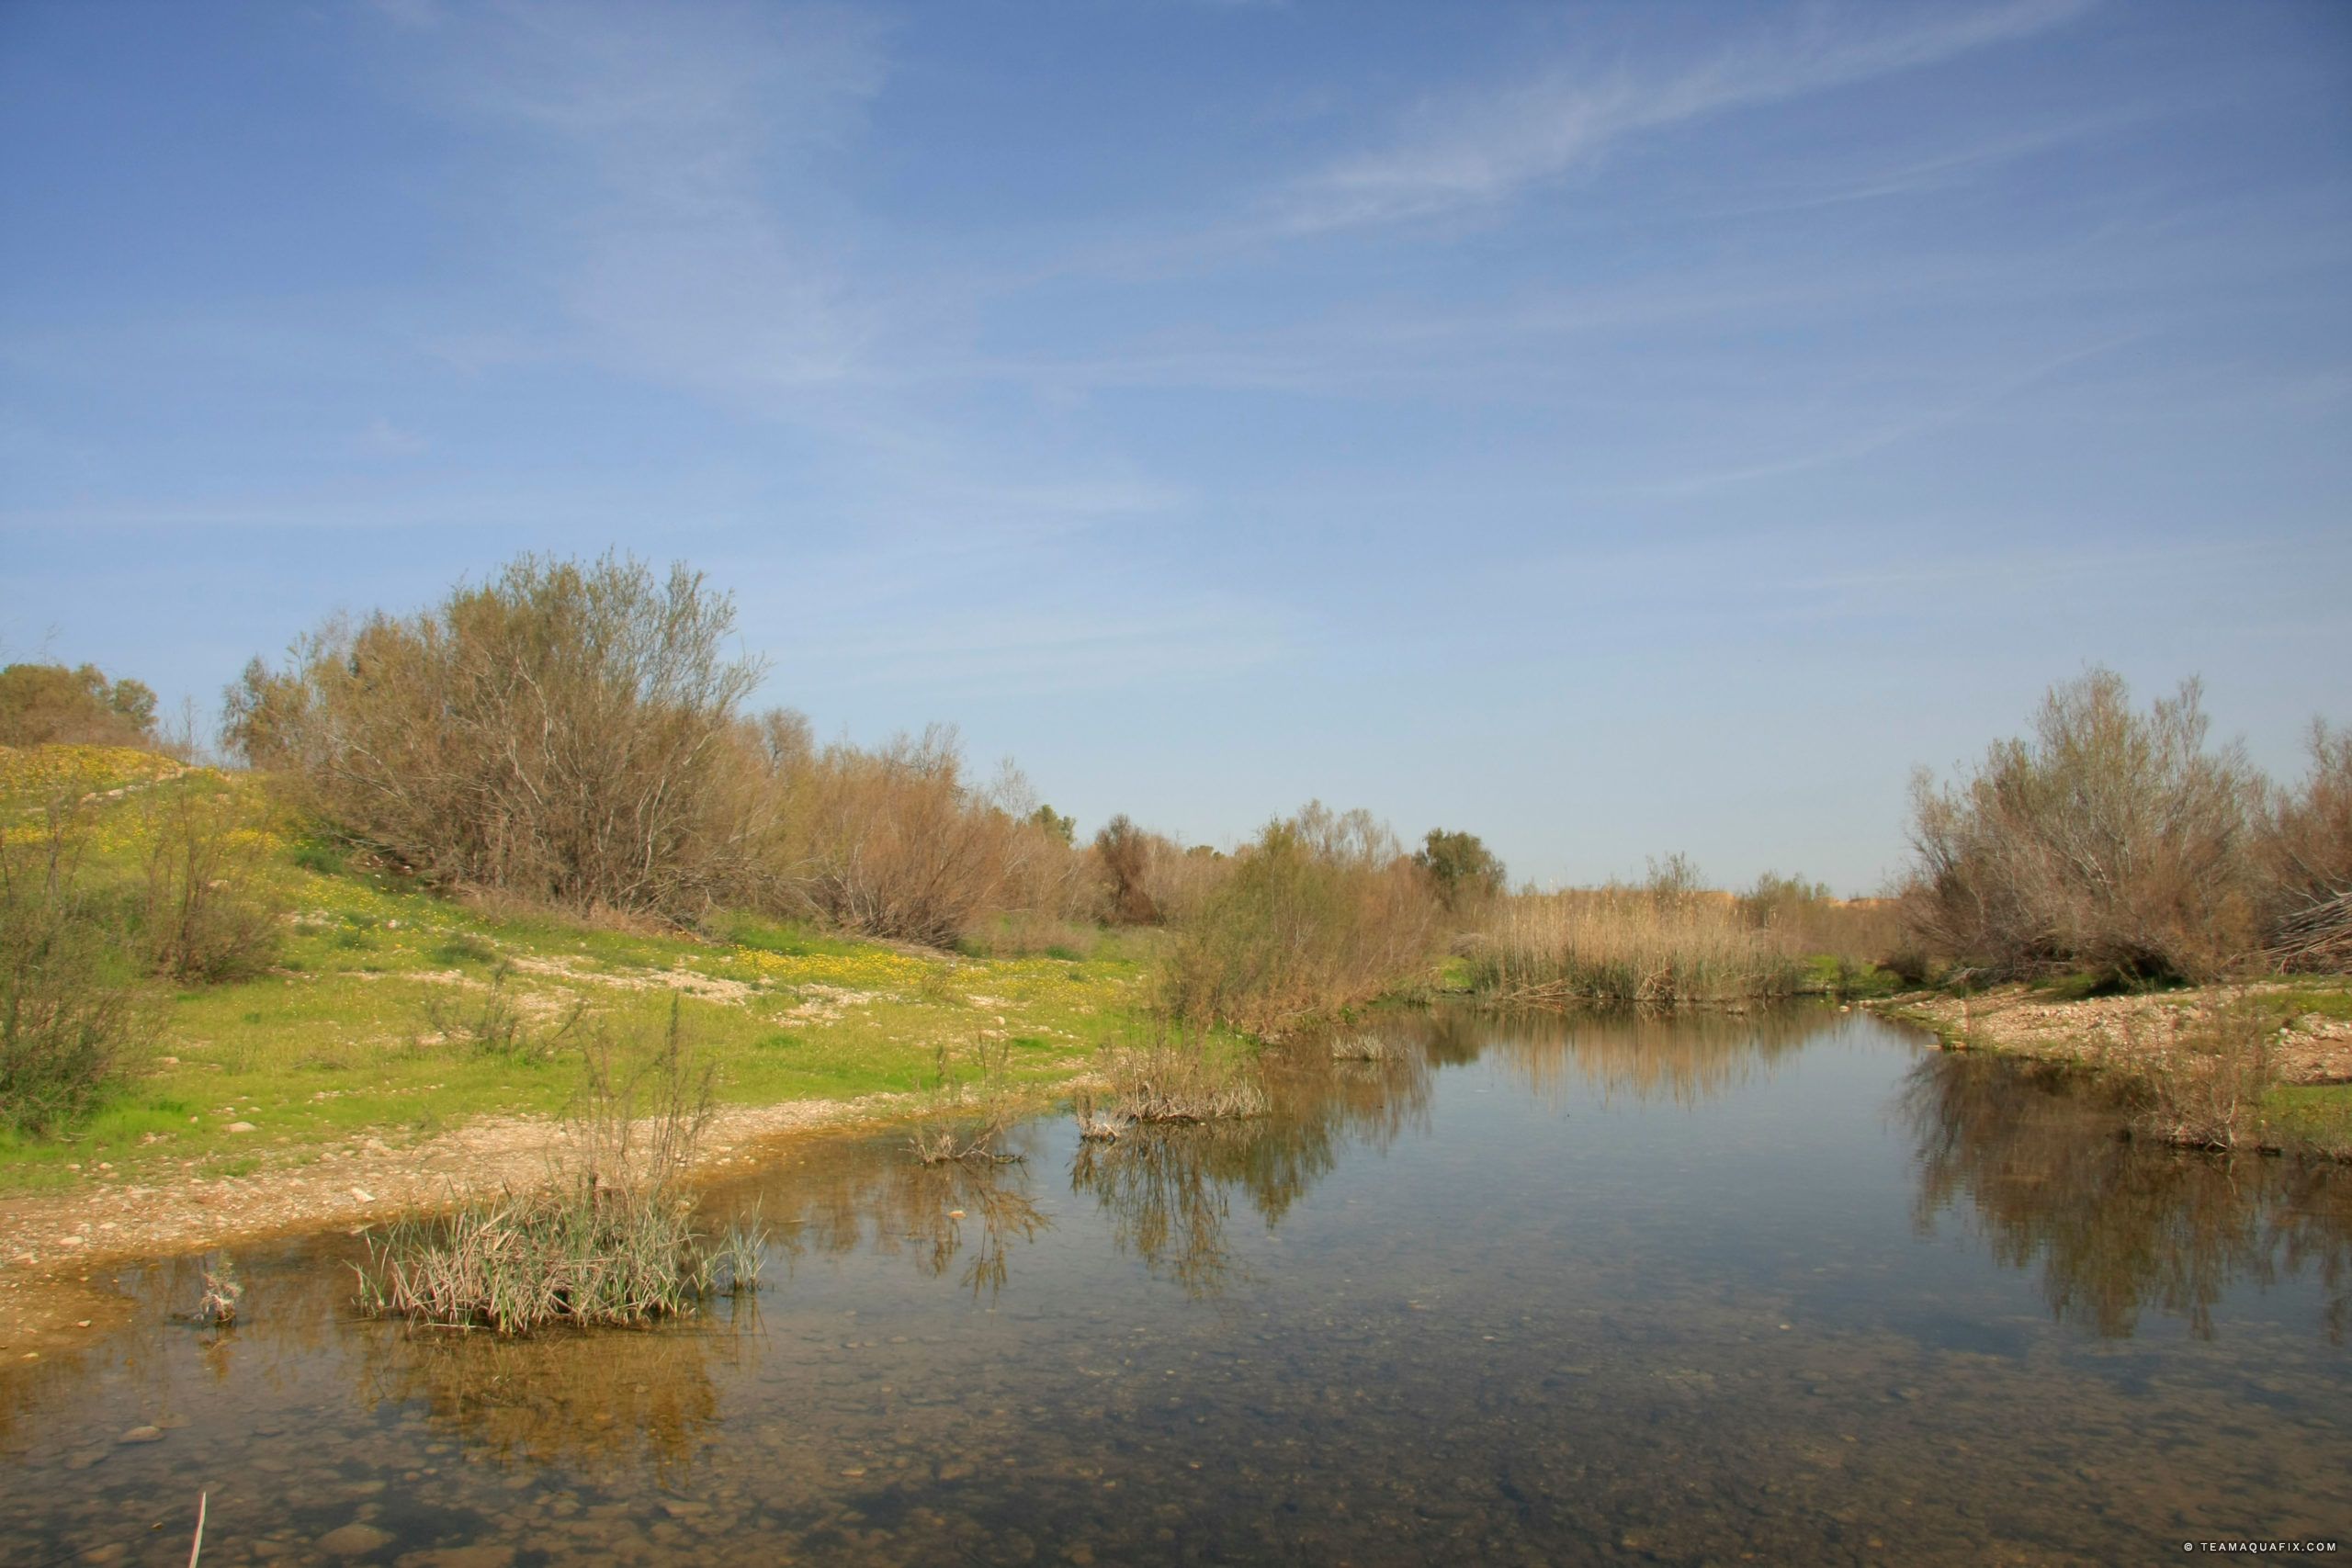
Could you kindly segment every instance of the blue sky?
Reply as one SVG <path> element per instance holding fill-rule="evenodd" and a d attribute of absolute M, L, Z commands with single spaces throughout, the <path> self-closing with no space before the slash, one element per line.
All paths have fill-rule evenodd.
<path fill-rule="evenodd" d="M 412 608 L 523 549 L 685 558 L 738 594 L 744 645 L 774 663 L 764 695 L 862 740 L 944 718 L 1090 829 L 1114 810 L 1213 843 L 1310 798 L 1481 832 L 1524 878 L 1590 881 L 1681 849 L 1720 881 L 1798 869 L 1863 892 L 1900 862 L 1905 777 L 2018 730 L 2045 684 L 2104 661 L 2146 694 L 2201 673 L 2218 727 L 2285 772 L 2312 715 L 2352 720 L 2352 6 L 2029 1 L 1937 6 L 1035 5 L 9 4 L 0 27 L 0 656 L 93 661 L 210 706 L 235 670 L 338 609 Z"/>

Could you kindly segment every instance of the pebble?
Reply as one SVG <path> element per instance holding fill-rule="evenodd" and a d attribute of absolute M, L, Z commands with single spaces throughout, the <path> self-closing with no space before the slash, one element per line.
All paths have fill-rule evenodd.
<path fill-rule="evenodd" d="M 254 1124 L 248 1122 L 239 1121 L 227 1125 L 224 1131 L 232 1134 L 251 1134 L 258 1130 Z"/>
<path fill-rule="evenodd" d="M 315 1544 L 318 1550 L 331 1556 L 341 1557 L 359 1557 L 374 1552 L 395 1539 L 390 1533 L 374 1526 L 356 1521 L 339 1528 L 319 1538 Z"/>
<path fill-rule="evenodd" d="M 141 1444 L 162 1441 L 165 1434 L 163 1429 L 153 1425 L 142 1425 L 125 1431 L 118 1440 L 125 1444 Z"/>

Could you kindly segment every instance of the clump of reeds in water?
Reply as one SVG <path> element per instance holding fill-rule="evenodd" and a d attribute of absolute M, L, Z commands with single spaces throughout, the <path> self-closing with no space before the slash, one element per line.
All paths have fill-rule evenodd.
<path fill-rule="evenodd" d="M 1804 966 L 1776 931 L 1751 922 L 1730 897 L 1695 893 L 1663 895 L 1647 889 L 1610 888 L 1546 894 L 1524 894 L 1499 900 L 1469 960 L 1474 987 L 1502 999 L 1546 1002 L 1594 1000 L 1655 1004 L 1736 1002 L 1792 996 L 1797 991 Z"/>
<path fill-rule="evenodd" d="M 1170 1030 L 1145 1041 L 1113 1049 L 1102 1058 L 1102 1075 L 1107 1080 L 1108 1095 L 1081 1094 L 1076 1102 L 1081 1140 L 1114 1140 L 1125 1127 L 1139 1123 L 1198 1123 L 1260 1116 L 1268 1110 L 1268 1097 L 1247 1055 L 1205 1037 Z"/>
<path fill-rule="evenodd" d="M 976 1037 L 968 1063 L 957 1063 L 944 1042 L 935 1048 L 933 1078 L 919 1089 L 924 1101 L 909 1143 L 918 1162 L 929 1166 L 954 1163 L 1015 1163 L 1025 1156 L 1000 1148 L 1000 1141 L 1019 1114 L 1007 1085 L 1010 1045 L 1002 1037 L 983 1033 Z"/>
<path fill-rule="evenodd" d="M 433 1220 L 405 1219 L 369 1237 L 368 1261 L 356 1267 L 361 1310 L 438 1325 L 523 1333 L 554 1325 L 631 1325 L 685 1312 L 708 1295 L 755 1290 L 763 1238 L 755 1217 L 707 1235 L 680 1181 L 711 1115 L 711 1069 L 690 1059 L 675 1004 L 660 1044 L 630 1064 L 628 1050 L 600 1033 L 587 1045 L 584 1091 L 572 1119 L 569 1152 L 549 1185 Z"/>

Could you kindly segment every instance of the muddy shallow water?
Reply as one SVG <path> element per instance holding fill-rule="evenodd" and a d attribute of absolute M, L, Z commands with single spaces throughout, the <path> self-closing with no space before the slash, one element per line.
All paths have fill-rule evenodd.
<path fill-rule="evenodd" d="M 124 1273 L 134 1325 L 77 1355 L 0 1372 L 0 1562 L 185 1562 L 198 1494 L 209 1495 L 204 1563 L 324 1561 L 481 1565 L 548 1562 L 1186 1562 L 2147 1561 L 2202 1540 L 2352 1540 L 2352 1171 L 2178 1155 L 2112 1137 L 2113 1114 L 2063 1075 L 1932 1052 L 1876 1020 L 1810 1008 L 1746 1019 L 1521 1018 L 1449 1010 L 1385 1019 L 1359 1060 L 1294 1062 L 1264 1121 L 1080 1145 L 1067 1117 L 1021 1128 L 1022 1163 L 983 1171 L 914 1167 L 899 1135 L 833 1138 L 710 1194 L 719 1213 L 756 1203 L 775 1236 L 762 1295 L 662 1329 L 510 1343 L 353 1320 L 344 1235 L 243 1258 L 244 1321 L 220 1333 L 175 1321 L 199 1290 L 187 1260 Z"/>

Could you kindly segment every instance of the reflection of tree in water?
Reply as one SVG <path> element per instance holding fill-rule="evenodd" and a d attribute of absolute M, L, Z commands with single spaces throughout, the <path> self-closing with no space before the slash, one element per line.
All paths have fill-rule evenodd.
<path fill-rule="evenodd" d="M 1030 1199 L 1027 1162 L 950 1161 L 927 1166 L 894 1148 L 880 1154 L 869 1141 L 825 1148 L 795 1171 L 787 1187 L 765 1189 L 757 1198 L 775 1250 L 789 1262 L 807 1253 L 841 1258 L 868 1246 L 887 1255 L 909 1254 L 925 1276 L 941 1277 L 961 1258 L 960 1283 L 974 1294 L 996 1294 L 1005 1285 L 1013 1245 L 1031 1241 L 1051 1224 Z M 1022 1151 L 1026 1139 L 1017 1134 L 1005 1146 Z"/>
<path fill-rule="evenodd" d="M 1666 1099 L 1688 1107 L 1722 1095 L 1770 1070 L 1808 1041 L 1843 1026 L 1842 1016 L 1824 1007 L 1798 1006 L 1736 1013 L 1709 1010 L 1611 1008 L 1568 1010 L 1523 1010 L 1499 1014 L 1446 1009 L 1444 1060 L 1466 1061 L 1490 1055 L 1500 1060 L 1533 1094 L 1555 1105 L 1577 1084 L 1591 1086 L 1606 1100 L 1626 1094 L 1640 1103 Z"/>
<path fill-rule="evenodd" d="M 2015 1268 L 2041 1266 L 2044 1292 L 2056 1316 L 2109 1337 L 2128 1337 L 2147 1306 L 2187 1319 L 2198 1337 L 2213 1337 L 2213 1306 L 2233 1282 L 2267 1285 L 2314 1269 L 2328 1297 L 2324 1319 L 2330 1341 L 2341 1343 L 2352 1326 L 2352 1172 L 2316 1162 L 2214 1156 L 2127 1141 L 2114 1134 L 2119 1116 L 2080 1074 L 2055 1066 L 1937 1056 L 1925 1057 L 1911 1073 L 1901 1102 L 1918 1143 L 1917 1224 L 1928 1231 L 1938 1214 L 1966 1200 L 1998 1258 Z"/>
<path fill-rule="evenodd" d="M 1385 1149 L 1406 1128 L 1426 1124 L 1434 1073 L 1430 1047 L 1436 1021 L 1427 1013 L 1399 1014 L 1351 1032 L 1351 1054 L 1368 1032 L 1374 1040 L 1359 1054 L 1335 1060 L 1333 1040 L 1313 1036 L 1268 1052 L 1261 1062 L 1270 1109 L 1263 1116 L 1203 1124 L 1132 1125 L 1114 1142 L 1081 1144 L 1071 1167 L 1072 1190 L 1091 1195 L 1114 1222 L 1120 1247 L 1202 1299 L 1221 1293 L 1235 1269 L 1224 1235 L 1233 1192 L 1239 1191 L 1270 1226 L 1336 1165 L 1341 1149 L 1352 1145 Z"/>
<path fill-rule="evenodd" d="M 499 1463 L 566 1461 L 592 1468 L 647 1461 L 664 1472 L 689 1465 L 698 1449 L 717 1437 L 718 1381 L 740 1379 L 761 1342 L 755 1297 L 724 1298 L 695 1317 L 647 1329 L 552 1330 L 523 1338 L 388 1326 L 362 1337 L 358 1364 L 363 1403 L 423 1404 L 429 1421 Z"/>

